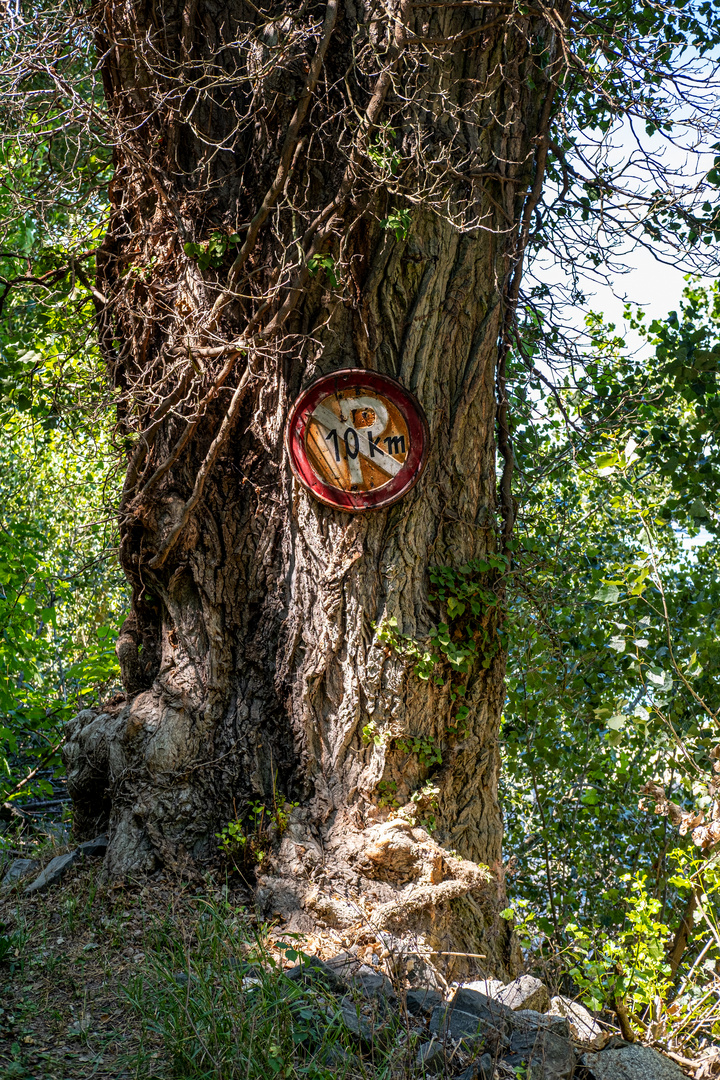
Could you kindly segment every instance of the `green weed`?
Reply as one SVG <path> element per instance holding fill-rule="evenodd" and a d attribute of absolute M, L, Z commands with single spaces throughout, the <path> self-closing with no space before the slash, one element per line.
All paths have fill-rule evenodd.
<path fill-rule="evenodd" d="M 380 1080 L 423 1075 L 414 1066 L 417 1050 L 416 1037 L 404 1028 L 398 1010 L 369 1009 L 366 1003 L 345 1001 L 353 1013 L 343 1013 L 339 998 L 320 983 L 304 984 L 289 979 L 265 947 L 262 933 L 255 933 L 245 915 L 228 905 L 203 902 L 192 941 L 179 935 L 169 918 L 156 928 L 144 969 L 130 984 L 126 992 L 144 1027 L 143 1044 L 162 1040 L 172 1076 L 202 1080 L 262 1080 L 297 1077 L 306 1080 Z M 283 949 L 290 960 L 304 957 L 294 944 Z M 134 1065 L 138 1076 L 148 1065 L 139 1060 Z"/>

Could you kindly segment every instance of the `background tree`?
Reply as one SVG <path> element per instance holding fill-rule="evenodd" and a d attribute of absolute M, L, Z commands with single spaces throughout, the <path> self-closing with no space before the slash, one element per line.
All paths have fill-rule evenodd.
<path fill-rule="evenodd" d="M 12 123 L 7 126 L 0 156 L 0 217 L 4 225 L 0 265 L 0 687 L 0 820 L 18 820 L 62 793 L 55 781 L 67 720 L 118 683 L 119 670 L 114 651 L 119 616 L 127 600 L 115 556 L 116 531 L 107 506 L 113 502 L 117 469 L 112 446 L 113 418 L 94 334 L 92 298 L 67 254 L 86 254 L 94 226 L 102 233 L 96 184 L 110 176 L 103 156 L 86 155 L 69 176 L 63 164 L 71 132 L 62 133 L 63 117 L 54 115 L 31 143 L 11 137 Z M 54 197 L 46 202 L 37 194 L 50 188 Z M 65 191 L 55 186 L 60 173 L 64 177 Z"/>

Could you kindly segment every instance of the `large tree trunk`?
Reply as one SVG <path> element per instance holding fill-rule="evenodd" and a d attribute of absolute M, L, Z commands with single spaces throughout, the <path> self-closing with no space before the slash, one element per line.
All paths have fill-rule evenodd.
<path fill-rule="evenodd" d="M 100 342 L 118 391 L 119 427 L 129 461 L 120 514 L 122 563 L 133 588 L 133 611 L 117 645 L 128 697 L 120 711 L 76 719 L 66 755 L 80 830 L 109 798 L 109 873 L 122 874 L 212 858 L 218 829 L 259 801 L 269 810 L 294 802 L 289 825 L 262 864 L 258 897 L 301 929 L 316 920 L 352 923 L 360 910 L 376 929 L 424 931 L 437 950 L 487 953 L 486 968 L 503 973 L 511 963 L 506 923 L 497 916 L 503 898 L 498 743 L 505 657 L 498 632 L 502 581 L 478 566 L 468 576 L 483 589 L 481 611 L 450 622 L 453 635 L 476 646 L 464 672 L 441 660 L 430 680 L 417 674 L 417 650 L 449 615 L 430 583 L 430 567 L 460 568 L 501 548 L 513 518 L 505 468 L 504 506 L 498 506 L 495 431 L 499 405 L 501 452 L 510 463 L 500 375 L 522 254 L 539 188 L 556 73 L 554 20 L 506 5 L 452 3 L 284 2 L 264 11 L 244 0 L 107 0 L 95 8 L 97 44 L 116 141 L 110 224 L 98 264 Z M 341 367 L 367 367 L 397 377 L 423 403 L 432 436 L 428 466 L 417 487 L 393 508 L 354 516 L 320 505 L 292 477 L 282 440 L 290 404 L 313 377 Z"/>

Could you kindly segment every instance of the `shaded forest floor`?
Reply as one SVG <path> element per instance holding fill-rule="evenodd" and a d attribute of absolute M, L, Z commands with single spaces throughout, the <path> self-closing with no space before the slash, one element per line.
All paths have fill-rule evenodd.
<path fill-rule="evenodd" d="M 523 1077 L 492 1048 L 492 1034 L 481 1039 L 438 1041 L 427 1032 L 431 1012 L 410 1014 L 410 993 L 394 978 L 397 995 L 391 990 L 388 951 L 369 926 L 345 931 L 323 930 L 321 937 L 285 933 L 282 928 L 259 925 L 251 914 L 248 892 L 208 872 L 185 881 L 162 873 L 141 881 L 121 884 L 104 882 L 100 857 L 74 863 L 60 884 L 30 895 L 24 892 L 32 876 L 0 892 L 0 940 L 11 943 L 0 963 L 0 1080 L 171 1080 L 418 1080 L 429 1075 L 474 1080 L 488 1076 Z M 374 997 L 347 997 L 348 984 L 327 966 L 328 985 L 299 974 L 303 954 L 324 960 L 350 958 L 375 980 Z M 48 838 L 37 855 L 43 863 L 69 848 Z M 586 1080 L 596 1074 L 583 1066 L 579 1048 L 575 1078 Z M 710 1063 L 693 1075 L 716 1075 Z M 607 1031 L 608 1047 L 624 1041 Z M 657 1054 L 658 1065 L 671 1064 Z M 432 1049 L 433 1062 L 422 1056 Z"/>
<path fill-rule="evenodd" d="M 0 900 L 0 921 L 15 940 L 14 948 L 0 967 L 0 1080 L 84 1080 L 91 1077 L 161 1076 L 161 1042 L 143 1029 L 139 1016 L 128 1000 L 128 987 L 138 976 L 147 955 L 149 927 L 170 915 L 179 928 L 190 913 L 186 911 L 189 889 L 159 882 L 144 886 L 110 887 L 100 884 L 101 863 L 97 861 L 74 869 L 62 885 L 28 898 L 21 893 L 26 881 Z"/>
<path fill-rule="evenodd" d="M 178 1077 L 237 1077 L 260 1078 L 307 1076 L 309 1080 L 348 1076 L 415 1077 L 418 1037 L 405 1026 L 393 1032 L 393 1046 L 374 1047 L 372 1030 L 359 1051 L 358 1040 L 332 1020 L 330 1001 L 314 1000 L 308 1013 L 305 993 L 276 978 L 257 995 L 254 975 L 292 966 L 299 950 L 316 957 L 332 957 L 349 947 L 369 963 L 382 947 L 372 935 L 325 930 L 321 938 L 288 934 L 258 925 L 249 913 L 247 891 L 221 883 L 211 872 L 188 882 L 160 874 L 141 882 L 118 885 L 103 882 L 101 858 L 74 864 L 60 884 L 29 896 L 23 892 L 34 875 L 0 893 L 0 933 L 11 940 L 11 948 L 0 965 L 0 1080 L 88 1080 L 92 1077 L 119 1080 Z M 42 861 L 68 850 L 67 846 L 46 844 Z"/>

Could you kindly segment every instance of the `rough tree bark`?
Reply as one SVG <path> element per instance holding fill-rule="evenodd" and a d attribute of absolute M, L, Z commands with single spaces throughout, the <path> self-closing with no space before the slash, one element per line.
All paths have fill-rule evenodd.
<path fill-rule="evenodd" d="M 447 617 L 429 582 L 430 566 L 461 567 L 501 548 L 512 527 L 511 459 L 502 369 L 524 250 L 543 174 L 547 125 L 559 76 L 558 43 L 566 5 L 351 0 L 287 1 L 259 8 L 245 0 L 103 0 L 92 11 L 93 26 L 115 138 L 110 223 L 98 262 L 97 297 L 100 343 L 118 394 L 119 431 L 128 461 L 120 515 L 122 564 L 132 586 L 132 611 L 117 646 L 128 698 L 120 707 L 74 720 L 66 760 L 80 832 L 108 815 L 111 839 L 106 868 L 113 876 L 212 859 L 217 829 L 258 801 L 268 808 L 296 803 L 258 878 L 258 901 L 302 930 L 316 921 L 346 925 L 362 917 L 376 929 L 423 932 L 436 950 L 487 954 L 486 970 L 507 973 L 513 963 L 503 904 L 498 742 L 505 660 L 496 605 L 452 623 L 453 633 L 477 643 L 477 657 L 460 677 L 441 662 L 431 680 L 418 676 L 413 648 Z M 421 399 L 430 425 L 431 447 L 427 471 L 410 495 L 390 509 L 352 517 L 317 503 L 293 480 L 282 443 L 288 407 L 311 379 L 341 367 L 366 367 L 396 376 Z M 476 570 L 477 582 L 501 598 L 502 580 Z M 506 465 L 499 488 L 495 471 L 498 447 Z M 465 686 L 462 721 L 455 689 Z"/>

